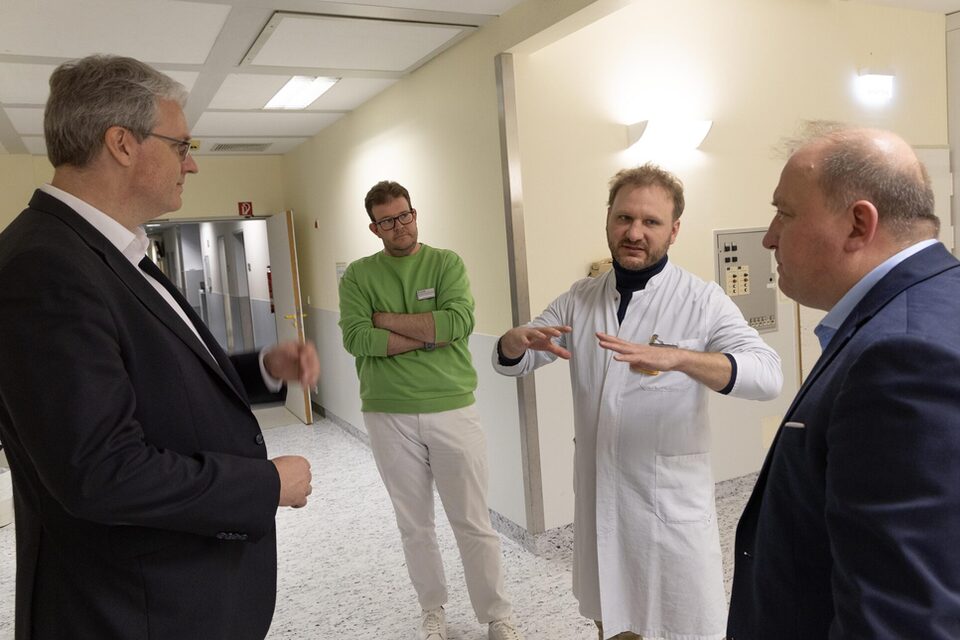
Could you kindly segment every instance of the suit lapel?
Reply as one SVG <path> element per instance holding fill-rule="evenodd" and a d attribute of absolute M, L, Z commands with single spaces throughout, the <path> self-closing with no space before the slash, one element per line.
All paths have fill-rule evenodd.
<path fill-rule="evenodd" d="M 209 352 L 179 316 L 149 283 L 134 265 L 96 229 L 69 207 L 57 199 L 41 191 L 36 191 L 30 203 L 31 208 L 53 215 L 72 228 L 89 247 L 100 255 L 104 262 L 143 305 L 163 324 L 172 332 L 218 377 L 246 404 L 246 399 L 242 385 L 228 358 L 206 327 L 189 306 L 179 302 L 182 298 L 177 291 L 173 298 L 180 303 L 209 347 Z M 159 282 L 169 290 L 165 276 L 157 269 L 160 276 Z"/>
<path fill-rule="evenodd" d="M 897 296 L 914 285 L 960 265 L 942 244 L 937 243 L 911 256 L 896 266 L 869 291 L 840 326 L 797 394 L 785 416 L 786 421 L 806 394 L 806 392 L 861 328 Z"/>
<path fill-rule="evenodd" d="M 951 269 L 960 268 L 960 263 L 946 249 L 942 244 L 938 243 L 916 253 L 899 264 L 875 285 L 852 311 L 835 334 L 795 396 L 769 449 L 750 498 L 744 510 L 744 515 L 750 512 L 762 494 L 769 466 L 783 427 L 783 422 L 788 421 L 813 384 L 864 325 L 897 296 L 914 285 Z"/>
<path fill-rule="evenodd" d="M 145 256 L 140 264 L 140 268 L 152 277 L 166 289 L 186 315 L 201 337 L 203 344 L 192 350 L 201 355 L 201 350 L 214 358 L 219 366 L 219 370 L 226 375 L 230 383 L 242 398 L 246 401 L 242 383 L 227 355 L 206 326 L 186 300 L 155 263 Z M 182 340 L 186 335 L 193 339 L 187 345 L 195 348 L 197 344 L 196 337 L 184 324 L 181 318 L 175 314 L 172 326 L 168 323 L 171 329 L 187 329 L 178 333 Z M 161 308 L 171 309 L 165 300 Z M 208 349 L 203 349 L 204 343 Z"/>

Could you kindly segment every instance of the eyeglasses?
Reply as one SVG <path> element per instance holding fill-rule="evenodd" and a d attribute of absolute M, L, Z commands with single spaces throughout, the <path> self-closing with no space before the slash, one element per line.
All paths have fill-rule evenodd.
<path fill-rule="evenodd" d="M 176 150 L 180 158 L 181 162 L 185 161 L 189 153 L 192 142 L 190 139 L 179 139 L 151 132 L 145 132 L 141 135 L 147 136 L 151 136 L 162 139 L 175 144 L 176 146 Z"/>
<path fill-rule="evenodd" d="M 383 231 L 394 229 L 397 220 L 403 225 L 409 224 L 416 216 L 416 209 L 411 209 L 411 210 L 403 212 L 395 216 L 382 219 L 374 223 Z"/>

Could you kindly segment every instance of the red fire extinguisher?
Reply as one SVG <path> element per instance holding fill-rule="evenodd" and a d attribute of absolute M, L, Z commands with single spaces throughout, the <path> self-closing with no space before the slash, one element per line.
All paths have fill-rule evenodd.
<path fill-rule="evenodd" d="M 268 291 L 270 302 L 270 309 L 271 313 L 275 313 L 274 302 L 272 284 L 272 277 L 271 268 L 269 265 L 266 267 L 266 271 L 268 286 Z"/>

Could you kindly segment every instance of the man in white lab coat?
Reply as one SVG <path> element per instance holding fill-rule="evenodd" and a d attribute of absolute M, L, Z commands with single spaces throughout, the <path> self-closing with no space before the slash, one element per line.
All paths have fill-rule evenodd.
<path fill-rule="evenodd" d="M 573 589 L 583 615 L 597 621 L 600 639 L 720 640 L 724 636 L 726 607 L 710 457 L 710 435 L 706 412 L 709 391 L 762 401 L 776 397 L 783 383 L 779 357 L 745 321 L 740 311 L 716 284 L 703 281 L 668 261 L 666 252 L 677 236 L 684 204 L 682 183 L 674 176 L 652 164 L 619 172 L 611 181 L 605 227 L 615 269 L 599 277 L 578 281 L 532 322 L 503 334 L 492 357 L 498 373 L 519 377 L 559 358 L 569 359 L 575 411 L 575 541 Z"/>

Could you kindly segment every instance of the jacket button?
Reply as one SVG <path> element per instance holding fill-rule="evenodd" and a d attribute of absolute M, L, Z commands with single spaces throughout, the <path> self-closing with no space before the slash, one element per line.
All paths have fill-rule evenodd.
<path fill-rule="evenodd" d="M 261 433 L 258 433 L 255 438 L 255 441 L 257 445 L 261 445 L 264 443 L 264 439 Z"/>

